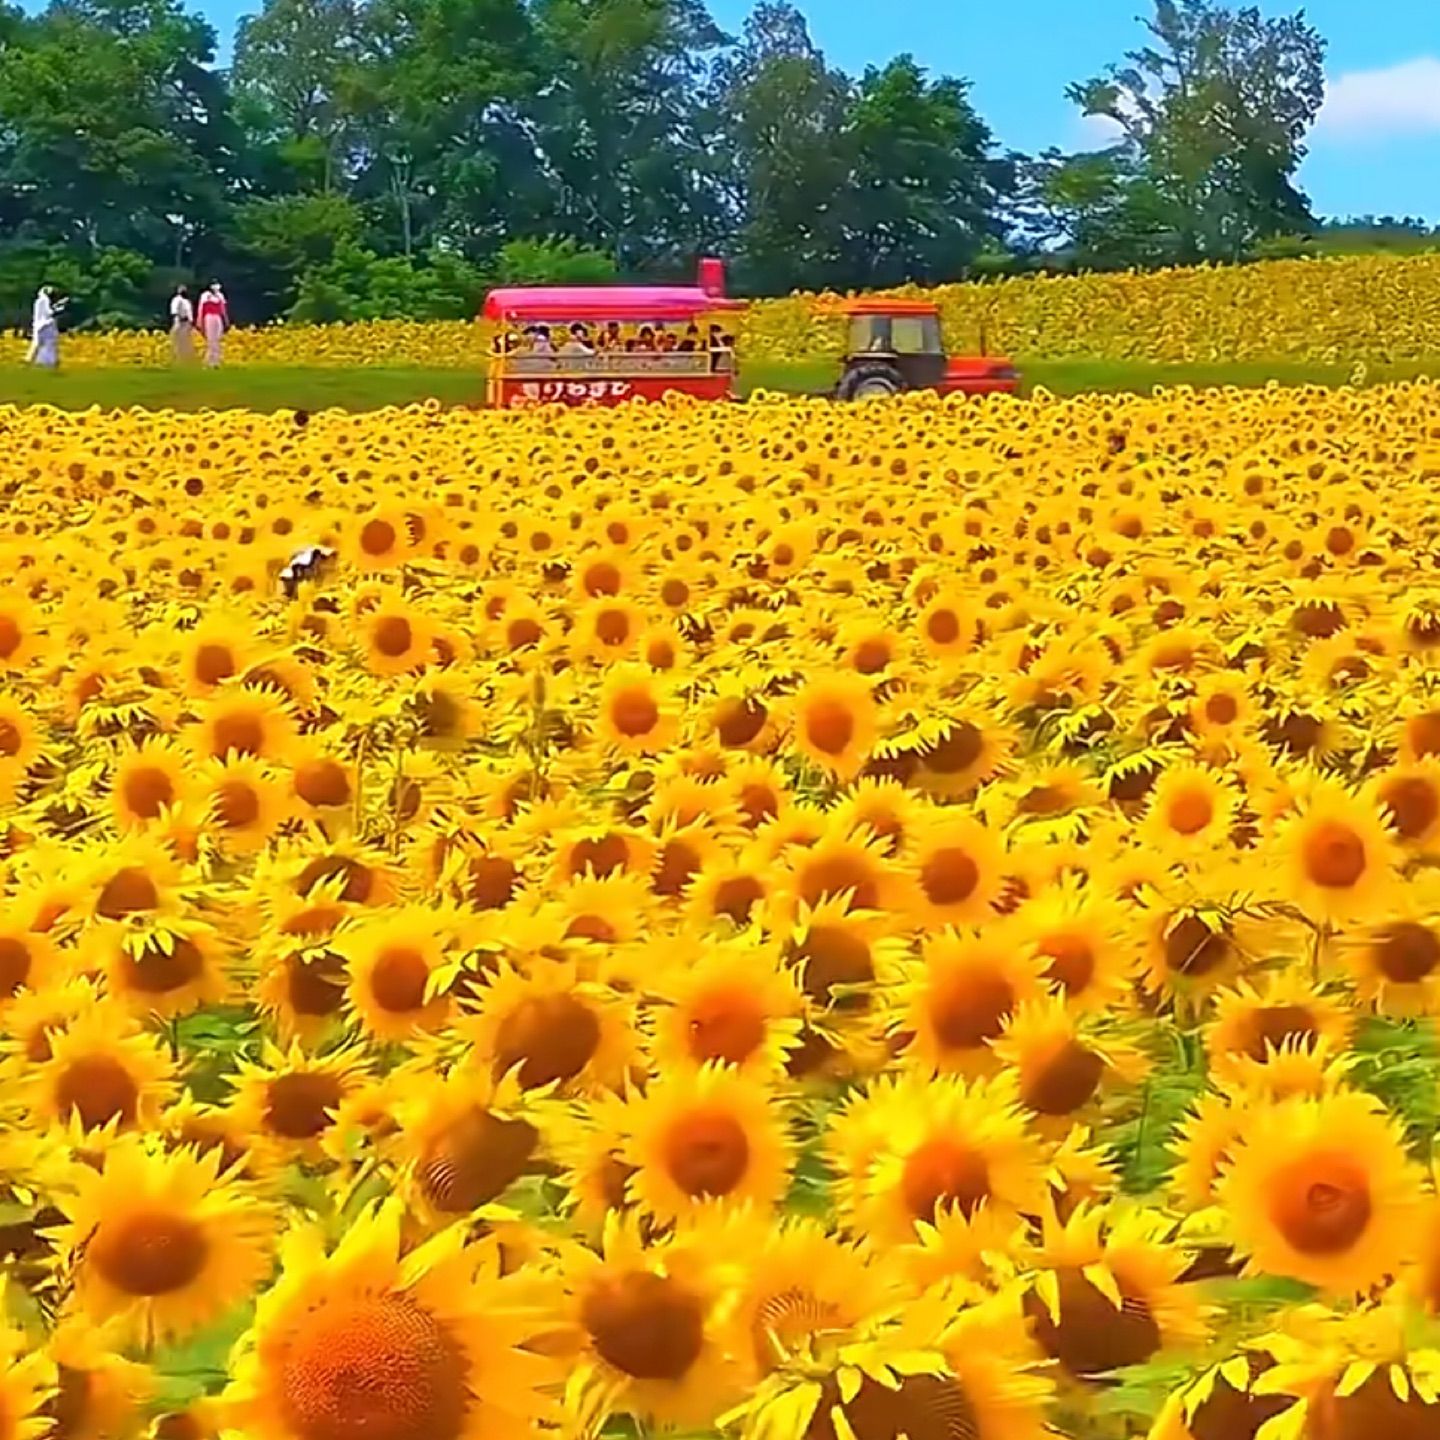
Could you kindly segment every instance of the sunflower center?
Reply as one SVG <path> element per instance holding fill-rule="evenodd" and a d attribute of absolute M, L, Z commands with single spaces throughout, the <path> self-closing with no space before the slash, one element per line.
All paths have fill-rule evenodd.
<path fill-rule="evenodd" d="M 421 1009 L 425 1003 L 425 992 L 430 972 L 424 957 L 417 949 L 403 945 L 393 945 L 384 949 L 375 964 L 371 978 L 371 990 L 377 1004 L 389 1013 L 400 1014 Z"/>
<path fill-rule="evenodd" d="M 961 847 L 943 847 L 934 851 L 926 860 L 920 870 L 919 882 L 926 897 L 934 906 L 961 905 L 971 897 L 980 882 L 980 868 L 970 853 Z"/>
<path fill-rule="evenodd" d="M 23 638 L 23 634 L 17 622 L 9 614 L 0 614 L 0 659 L 8 659 L 18 651 Z"/>
<path fill-rule="evenodd" d="M 613 944 L 618 937 L 615 928 L 605 917 L 589 914 L 580 914 L 569 921 L 565 933 L 565 939 L 585 939 L 604 944 Z"/>
<path fill-rule="evenodd" d="M 1267 1422 L 1287 1410 L 1294 1403 L 1292 1397 L 1284 1395 L 1256 1395 L 1233 1387 L 1223 1380 L 1217 1380 L 1208 1397 L 1196 1410 L 1188 1425 L 1193 1440 L 1252 1440 Z M 1367 1432 L 1367 1436 L 1393 1434 L 1384 1427 Z M 1251 1362 L 1252 1379 L 1263 1371 L 1253 1358 Z"/>
<path fill-rule="evenodd" d="M 741 1122 L 728 1111 L 716 1108 L 695 1110 L 672 1123 L 664 1144 L 665 1166 L 672 1180 L 685 1194 L 696 1199 L 722 1197 L 732 1192 L 745 1176 L 750 1161 L 750 1145 Z"/>
<path fill-rule="evenodd" d="M 359 538 L 360 549 L 367 555 L 374 557 L 383 556 L 393 549 L 397 542 L 398 537 L 395 527 L 388 521 L 378 518 L 372 518 L 362 527 Z"/>
<path fill-rule="evenodd" d="M 217 685 L 236 673 L 237 666 L 234 654 L 228 646 L 217 642 L 206 642 L 197 647 L 194 658 L 194 674 L 201 683 L 208 686 Z"/>
<path fill-rule="evenodd" d="M 1440 939 L 1425 925 L 1412 921 L 1400 921 L 1385 927 L 1373 948 L 1374 961 L 1386 980 L 1399 984 L 1415 984 L 1427 978 L 1440 964 Z"/>
<path fill-rule="evenodd" d="M 129 1072 L 119 1060 L 107 1055 L 79 1056 L 68 1064 L 58 1078 L 55 1093 L 56 1105 L 62 1117 L 76 1111 L 85 1130 L 98 1128 L 117 1118 L 123 1127 L 134 1123 L 139 1103 L 139 1089 Z"/>
<path fill-rule="evenodd" d="M 1258 1062 L 1265 1061 L 1267 1044 L 1278 1052 L 1287 1040 L 1311 1037 L 1318 1033 L 1318 1028 L 1314 1017 L 1305 1006 L 1292 1004 L 1259 1008 L 1248 1018 L 1248 1036 L 1243 1046 L 1244 1055 Z"/>
<path fill-rule="evenodd" d="M 1004 1022 L 1014 1008 L 1015 998 L 1013 988 L 1003 975 L 994 970 L 976 969 L 955 975 L 936 986 L 929 1003 L 930 1019 L 938 1040 L 945 1049 L 956 1050 L 976 1049 L 1002 1033 Z"/>
<path fill-rule="evenodd" d="M 398 615 L 384 615 L 376 621 L 373 632 L 373 642 L 376 650 L 387 659 L 395 659 L 407 655 L 413 643 L 413 629 L 408 619 Z"/>
<path fill-rule="evenodd" d="M 200 1421 L 187 1412 L 173 1412 L 162 1416 L 155 1422 L 153 1433 L 154 1440 L 205 1440 L 205 1431 Z"/>
<path fill-rule="evenodd" d="M 131 914 L 154 909 L 160 903 L 157 888 L 145 871 L 138 867 L 126 867 L 117 871 L 104 885 L 96 902 L 96 912 L 106 919 L 121 919 Z"/>
<path fill-rule="evenodd" d="M 602 645 L 611 648 L 623 645 L 630 636 L 630 620 L 625 611 L 617 609 L 604 609 L 597 617 L 595 625 L 595 635 Z"/>
<path fill-rule="evenodd" d="M 1182 793 L 1174 798 L 1169 805 L 1168 816 L 1170 828 L 1178 834 L 1189 836 L 1203 831 L 1214 819 L 1214 806 L 1209 795 L 1198 789 Z"/>
<path fill-rule="evenodd" d="M 14 995 L 28 980 L 31 964 L 30 950 L 21 939 L 0 936 L 0 998 L 7 998 Z"/>
<path fill-rule="evenodd" d="M 585 1296 L 580 1317 L 598 1355 L 616 1370 L 637 1380 L 680 1381 L 692 1368 L 704 1350 L 704 1313 L 701 1301 L 674 1278 L 643 1272 L 632 1272 L 601 1281 Z"/>
<path fill-rule="evenodd" d="M 294 791 L 304 803 L 319 808 L 339 806 L 347 803 L 352 795 L 346 769 L 339 763 L 327 757 L 301 763 L 294 772 Z"/>
<path fill-rule="evenodd" d="M 974 764 L 982 755 L 984 742 L 981 730 L 968 720 L 951 723 L 946 735 L 923 753 L 923 761 L 926 768 L 935 774 L 950 775 L 962 773 Z"/>
<path fill-rule="evenodd" d="M 148 940 L 138 954 L 125 952 L 122 965 L 126 985 L 140 993 L 163 994 L 179 990 L 199 979 L 204 972 L 205 964 L 202 952 L 190 939 L 172 936 L 172 949 L 167 955 L 155 939 Z"/>
<path fill-rule="evenodd" d="M 127 810 L 141 819 L 152 820 L 159 817 L 164 807 L 174 804 L 175 788 L 171 776 L 158 767 L 147 766 L 134 769 L 126 775 L 122 788 L 122 797 Z"/>
<path fill-rule="evenodd" d="M 969 1218 L 991 1194 L 989 1168 L 983 1154 L 948 1137 L 937 1137 L 918 1146 L 906 1160 L 901 1179 L 901 1191 L 909 1213 L 918 1221 L 933 1222 L 939 1209 L 953 1207 Z"/>
<path fill-rule="evenodd" d="M 821 1395 L 813 1416 L 799 1440 L 838 1440 L 832 1412 L 838 1407 L 844 1414 L 848 1434 L 856 1440 L 948 1440 L 982 1440 L 984 1433 L 976 1410 L 959 1382 L 949 1377 L 926 1375 L 905 1376 L 894 1390 L 864 1377 L 855 1396 L 844 1404 L 838 1380 L 828 1376 L 821 1384 Z"/>
<path fill-rule="evenodd" d="M 0 717 L 0 755 L 7 758 L 15 756 L 19 753 L 21 742 L 21 734 L 15 723 Z"/>
<path fill-rule="evenodd" d="M 721 745 L 727 748 L 742 748 L 751 743 L 760 735 L 768 718 L 766 707 L 756 699 L 747 697 L 743 699 L 728 699 L 722 702 L 717 711 L 716 729 Z"/>
<path fill-rule="evenodd" d="M 244 756 L 257 756 L 263 751 L 265 740 L 264 726 L 259 716 L 248 710 L 235 710 L 221 715 L 215 720 L 213 728 L 212 753 L 218 757 L 223 757 L 232 751 Z"/>
<path fill-rule="evenodd" d="M 1219 693 L 1209 697 L 1204 704 L 1204 713 L 1207 720 L 1213 724 L 1220 726 L 1229 726 L 1239 717 L 1239 703 L 1231 694 Z"/>
<path fill-rule="evenodd" d="M 849 909 L 872 910 L 879 908 L 879 891 L 874 873 L 861 857 L 841 853 L 807 859 L 801 869 L 796 890 L 799 898 L 814 909 L 825 896 L 850 895 Z"/>
<path fill-rule="evenodd" d="M 650 734 L 659 722 L 659 707 L 650 692 L 645 687 L 637 685 L 620 690 L 612 699 L 610 707 L 611 720 L 617 732 L 624 737 L 634 739 Z"/>
<path fill-rule="evenodd" d="M 466 1214 L 498 1196 L 523 1172 L 538 1142 L 538 1132 L 526 1121 L 502 1119 L 485 1110 L 473 1109 L 452 1122 L 424 1153 L 416 1170 L 425 1196 L 436 1209 L 447 1214 Z"/>
<path fill-rule="evenodd" d="M 890 660 L 890 648 L 883 639 L 872 638 L 861 641 L 855 648 L 852 657 L 853 666 L 860 673 L 866 675 L 877 674 L 887 666 Z"/>
<path fill-rule="evenodd" d="M 345 962 L 342 957 L 331 950 L 307 957 L 295 955 L 288 959 L 286 969 L 286 991 L 290 1005 L 299 1016 L 322 1017 L 337 1013 L 344 1001 Z"/>
<path fill-rule="evenodd" d="M 1225 962 L 1230 952 L 1230 943 L 1224 932 L 1211 929 L 1205 922 L 1193 915 L 1182 916 L 1167 932 L 1164 941 L 1165 961 L 1168 969 L 1177 974 L 1193 978 L 1210 973 Z"/>
<path fill-rule="evenodd" d="M 1090 945 L 1082 936 L 1061 933 L 1043 938 L 1037 947 L 1041 955 L 1049 959 L 1044 976 L 1049 982 L 1059 985 L 1067 995 L 1072 996 L 1083 993 L 1093 980 L 1096 968 L 1096 957 Z"/>
<path fill-rule="evenodd" d="M 261 801 L 256 789 L 251 784 L 241 781 L 228 781 L 219 786 L 215 794 L 214 807 L 215 816 L 221 825 L 229 829 L 242 829 L 256 823 L 261 813 Z"/>
<path fill-rule="evenodd" d="M 468 863 L 468 901 L 475 910 L 502 909 L 513 898 L 518 877 L 518 868 L 512 860 L 498 855 L 473 856 Z"/>
<path fill-rule="evenodd" d="M 1306 876 L 1313 883 L 1325 889 L 1347 889 L 1353 887 L 1365 873 L 1367 858 L 1364 842 L 1349 826 L 1337 821 L 1326 820 L 1318 823 L 1304 841 L 1302 848 L 1302 862 Z"/>
<path fill-rule="evenodd" d="M 331 1113 L 338 1107 L 343 1097 L 342 1084 L 336 1075 L 319 1072 L 298 1072 L 276 1077 L 267 1085 L 265 1116 L 267 1128 L 286 1139 L 303 1140 L 312 1138 L 328 1128 L 334 1119 Z"/>
<path fill-rule="evenodd" d="M 1026 1298 L 1025 1307 L 1040 1346 L 1074 1376 L 1083 1377 L 1143 1363 L 1159 1349 L 1162 1341 L 1158 1325 L 1145 1301 L 1122 1291 L 1122 1304 L 1119 1309 L 1076 1268 L 1065 1267 L 1055 1271 L 1059 1301 L 1059 1323 L 1053 1321 L 1045 1304 L 1033 1293 Z"/>
<path fill-rule="evenodd" d="M 1330 1428 L 1325 1431 L 1325 1440 L 1371 1440 L 1380 1435 L 1386 1440 L 1432 1440 L 1436 1433 L 1436 1407 L 1424 1403 L 1420 1396 L 1412 1393 L 1408 1401 L 1401 1401 L 1394 1392 L 1389 1375 L 1383 1367 L 1355 1392 L 1336 1401 Z"/>
<path fill-rule="evenodd" d="M 542 637 L 543 631 L 538 622 L 530 617 L 520 617 L 510 622 L 506 630 L 507 644 L 511 650 L 518 650 L 537 644 Z"/>
<path fill-rule="evenodd" d="M 411 1299 L 388 1295 L 328 1304 L 310 1315 L 286 1354 L 279 1385 L 279 1401 L 289 1429 L 300 1440 L 459 1440 L 466 1430 L 473 1381 L 464 1351 L 439 1319 Z"/>
<path fill-rule="evenodd" d="M 875 977 L 869 945 L 861 936 L 840 926 L 820 925 L 812 928 L 796 952 L 803 965 L 803 988 L 809 998 L 820 1004 L 834 1004 L 840 1007 L 863 1005 L 863 997 L 856 995 L 833 996 L 834 989 L 870 984 Z"/>
<path fill-rule="evenodd" d="M 599 561 L 588 567 L 583 577 L 583 587 L 588 595 L 593 597 L 602 596 L 615 596 L 620 592 L 622 578 L 617 567 L 609 561 Z"/>
<path fill-rule="evenodd" d="M 141 1212 L 111 1224 L 102 1222 L 90 1244 L 89 1256 L 104 1279 L 115 1288 L 133 1297 L 151 1297 L 167 1294 L 192 1284 L 202 1272 L 210 1249 L 201 1226 L 184 1216 L 164 1211 Z"/>
<path fill-rule="evenodd" d="M 687 1034 L 687 1048 L 692 1058 L 700 1063 L 715 1061 L 736 1065 L 742 1064 L 764 1044 L 766 1030 L 764 1010 L 749 990 L 736 988 L 713 990 L 692 1004 Z"/>
<path fill-rule="evenodd" d="M 853 740 L 856 728 L 855 717 L 842 701 L 822 696 L 805 708 L 804 717 L 805 733 L 810 744 L 823 755 L 833 757 L 842 755 Z"/>
<path fill-rule="evenodd" d="M 1349 1249 L 1367 1232 L 1373 1209 L 1370 1190 L 1364 1170 L 1347 1155 L 1307 1155 L 1295 1161 L 1277 1177 L 1271 1205 L 1271 1218 L 1289 1244 L 1305 1255 L 1336 1255 Z"/>
<path fill-rule="evenodd" d="M 1387 782 L 1380 791 L 1380 802 L 1389 812 L 1393 828 L 1402 839 L 1412 841 L 1423 837 L 1440 817 L 1440 799 L 1433 784 L 1421 776 L 1403 776 Z"/>
<path fill-rule="evenodd" d="M 1022 1083 L 1021 1098 L 1028 1107 L 1041 1115 L 1062 1116 L 1070 1114 L 1088 1102 L 1098 1089 L 1104 1070 L 1102 1057 L 1070 1038 Z"/>
<path fill-rule="evenodd" d="M 571 851 L 567 867 L 571 879 L 591 871 L 599 878 L 604 878 L 625 868 L 629 857 L 629 849 L 623 837 L 612 833 L 596 839 L 586 838 L 576 842 Z"/>
<path fill-rule="evenodd" d="M 955 643 L 960 634 L 960 620 L 953 610 L 946 608 L 937 608 L 926 617 L 925 627 L 927 635 L 933 643 L 943 646 Z"/>
<path fill-rule="evenodd" d="M 754 906 L 764 897 L 764 888 L 758 880 L 747 874 L 727 878 L 719 883 L 714 893 L 712 909 L 716 916 L 724 915 L 738 925 L 744 924 L 749 918 Z"/>
<path fill-rule="evenodd" d="M 652 881 L 652 887 L 656 894 L 668 898 L 674 898 L 680 895 L 700 868 L 701 858 L 693 844 L 682 838 L 671 839 L 663 848 Z"/>
<path fill-rule="evenodd" d="M 742 786 L 738 803 L 746 822 L 751 829 L 755 829 L 778 813 L 779 801 L 773 789 L 763 784 L 755 783 Z"/>
<path fill-rule="evenodd" d="M 600 1023 L 593 1009 L 567 993 L 527 997 L 506 1014 L 497 1031 L 495 1041 L 495 1073 L 504 1074 L 519 1064 L 519 1081 L 526 1089 L 575 1078 L 593 1058 L 601 1039 Z"/>

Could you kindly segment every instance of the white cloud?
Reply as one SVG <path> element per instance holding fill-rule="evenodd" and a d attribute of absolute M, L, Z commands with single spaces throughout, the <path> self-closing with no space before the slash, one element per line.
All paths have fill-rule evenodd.
<path fill-rule="evenodd" d="M 1440 57 L 1422 56 L 1386 68 L 1342 73 L 1327 80 L 1325 100 L 1316 124 L 1316 134 L 1336 140 L 1355 141 L 1440 133 Z"/>
<path fill-rule="evenodd" d="M 1120 123 L 1107 115 L 1083 115 L 1078 118 L 1077 129 L 1080 139 L 1079 148 L 1090 149 L 1104 149 L 1119 143 L 1124 137 L 1125 133 Z"/>

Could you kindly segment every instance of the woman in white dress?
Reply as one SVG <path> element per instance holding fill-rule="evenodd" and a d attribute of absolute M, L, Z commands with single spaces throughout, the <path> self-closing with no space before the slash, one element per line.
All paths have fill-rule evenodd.
<path fill-rule="evenodd" d="M 42 285 L 37 294 L 32 311 L 31 344 L 26 361 L 51 369 L 57 368 L 59 363 L 59 339 L 58 316 L 67 302 L 63 299 L 55 299 L 52 286 Z"/>
<path fill-rule="evenodd" d="M 188 364 L 195 359 L 194 334 L 194 311 L 185 286 L 181 285 L 177 288 L 170 305 L 172 354 L 177 363 Z"/>

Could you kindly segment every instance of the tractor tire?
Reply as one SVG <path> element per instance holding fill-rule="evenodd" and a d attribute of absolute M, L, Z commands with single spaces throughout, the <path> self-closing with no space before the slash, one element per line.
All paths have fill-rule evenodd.
<path fill-rule="evenodd" d="M 837 390 L 837 398 L 844 401 L 864 400 L 891 397 L 902 393 L 906 388 L 903 376 L 896 367 L 883 361 L 860 362 L 848 370 L 842 378 Z"/>

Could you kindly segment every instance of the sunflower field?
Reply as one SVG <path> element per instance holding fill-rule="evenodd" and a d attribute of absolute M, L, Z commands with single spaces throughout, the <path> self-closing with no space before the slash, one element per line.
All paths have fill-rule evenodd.
<path fill-rule="evenodd" d="M 633 406 L 613 411 L 119 414 L 0 410 L 6 453 L 0 596 L 0 1437 L 9 1440 L 587 1440 L 667 1434 L 758 1440 L 1433 1440 L 1440 1432 L 1440 1056 L 1440 390 L 1425 381 L 1371 390 L 1172 391 L 1145 398 Z M 299 577 L 286 566 L 311 545 L 334 553 Z"/>
<path fill-rule="evenodd" d="M 980 348 L 1029 360 L 1076 359 L 1184 364 L 1226 362 L 1404 363 L 1440 357 L 1440 254 L 1380 255 L 1269 261 L 1249 265 L 1005 279 L 899 292 L 932 297 L 940 307 L 952 351 Z M 280 325 L 232 331 L 226 341 L 226 365 L 332 367 L 367 366 L 484 369 L 494 331 L 467 321 L 376 320 L 336 325 Z M 800 295 L 755 301 L 736 321 L 741 356 L 773 363 L 814 362 L 841 354 L 845 323 L 834 313 L 833 296 Z M 168 364 L 169 338 L 159 331 L 80 332 L 64 337 L 64 364 L 81 368 Z M 18 361 L 29 341 L 12 331 L 0 343 Z"/>

